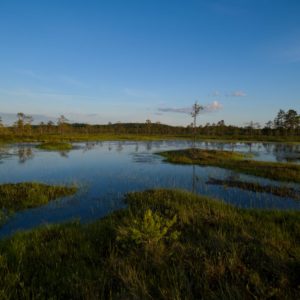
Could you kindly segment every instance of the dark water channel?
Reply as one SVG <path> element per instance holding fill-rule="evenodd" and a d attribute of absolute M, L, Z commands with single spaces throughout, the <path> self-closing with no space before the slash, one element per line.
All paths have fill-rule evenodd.
<path fill-rule="evenodd" d="M 85 222 L 93 220 L 103 216 L 113 210 L 124 207 L 123 198 L 124 193 L 154 188 L 180 188 L 215 197 L 240 207 L 268 209 L 300 209 L 300 201 L 267 194 L 247 191 L 239 189 L 207 184 L 209 178 L 227 179 L 231 178 L 268 184 L 290 186 L 300 191 L 300 185 L 283 183 L 241 174 L 235 172 L 214 167 L 209 167 L 174 165 L 164 162 L 155 152 L 173 149 L 180 149 L 190 147 L 190 143 L 185 141 L 145 142 L 106 142 L 75 143 L 75 149 L 68 152 L 51 152 L 36 149 L 34 144 L 21 144 L 0 148 L 0 183 L 9 183 L 29 181 L 35 181 L 52 184 L 78 184 L 79 192 L 74 196 L 63 198 L 41 207 L 16 213 L 0 230 L 0 236 L 7 236 L 20 229 L 30 229 L 42 224 L 60 222 L 77 219 Z M 251 152 L 257 160 L 288 162 L 300 163 L 300 145 L 293 145 L 262 143 L 223 143 L 199 142 L 197 146 L 204 149 L 213 149 L 246 152 Z"/>

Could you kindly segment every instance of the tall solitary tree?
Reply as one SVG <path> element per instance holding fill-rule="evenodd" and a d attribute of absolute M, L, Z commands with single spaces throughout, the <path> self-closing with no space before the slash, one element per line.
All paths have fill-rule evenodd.
<path fill-rule="evenodd" d="M 61 115 L 58 119 L 57 123 L 60 134 L 61 133 L 62 135 L 67 127 L 68 119 L 63 115 Z"/>
<path fill-rule="evenodd" d="M 21 112 L 20 111 L 17 115 L 17 120 L 14 124 L 16 128 L 17 133 L 19 134 L 23 134 L 25 122 L 25 114 Z"/>
<path fill-rule="evenodd" d="M 0 117 L 0 133 L 4 132 L 3 131 L 4 127 L 1 116 Z"/>
<path fill-rule="evenodd" d="M 26 134 L 31 134 L 32 127 L 33 117 L 29 115 L 25 115 L 24 118 L 24 127 Z"/>
<path fill-rule="evenodd" d="M 200 111 L 204 109 L 204 107 L 198 104 L 197 100 L 193 105 L 192 108 L 191 117 L 192 115 L 193 121 L 193 133 L 194 135 L 193 148 L 195 148 L 196 136 L 197 117 L 200 113 Z"/>
<path fill-rule="evenodd" d="M 151 134 L 151 125 L 152 123 L 150 119 L 147 119 L 145 125 L 146 123 L 146 126 L 147 134 Z"/>

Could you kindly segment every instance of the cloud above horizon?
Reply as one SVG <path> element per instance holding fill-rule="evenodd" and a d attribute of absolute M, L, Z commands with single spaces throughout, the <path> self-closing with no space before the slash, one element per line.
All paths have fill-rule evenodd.
<path fill-rule="evenodd" d="M 244 97 L 248 95 L 243 91 L 239 90 L 235 91 L 234 91 L 227 95 L 227 96 L 236 97 Z"/>
<path fill-rule="evenodd" d="M 168 112 L 177 113 L 190 114 L 192 111 L 192 105 L 191 107 L 175 108 L 158 108 L 158 111 L 161 112 Z M 224 106 L 217 101 L 213 101 L 213 102 L 209 104 L 204 106 L 203 110 L 201 110 L 202 113 L 218 111 L 219 110 Z"/>

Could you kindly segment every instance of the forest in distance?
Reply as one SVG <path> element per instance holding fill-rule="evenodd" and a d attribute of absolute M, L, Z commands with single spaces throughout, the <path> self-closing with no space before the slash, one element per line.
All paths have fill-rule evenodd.
<path fill-rule="evenodd" d="M 300 116 L 296 110 L 292 109 L 285 111 L 280 109 L 274 119 L 267 122 L 262 126 L 261 124 L 251 121 L 242 126 L 227 125 L 224 120 L 220 120 L 219 122 L 196 126 L 192 123 L 187 126 L 173 126 L 157 122 L 153 123 L 149 118 L 143 123 L 121 123 L 121 122 L 98 125 L 93 125 L 85 123 L 71 123 L 63 114 L 58 118 L 56 123 L 50 121 L 46 123 L 34 124 L 34 120 L 32 116 L 20 112 L 16 116 L 16 121 L 11 126 L 5 126 L 0 117 L 0 136 L 4 139 L 8 139 L 11 137 L 24 137 L 48 135 L 71 135 L 75 134 L 90 135 L 99 135 L 103 134 L 114 135 L 120 135 L 125 134 L 141 136 L 142 135 L 153 135 L 188 136 L 192 134 L 199 136 L 218 137 L 243 139 L 249 137 L 256 137 L 263 141 L 263 136 L 286 139 L 291 141 L 295 141 L 299 140 L 300 132 Z"/>

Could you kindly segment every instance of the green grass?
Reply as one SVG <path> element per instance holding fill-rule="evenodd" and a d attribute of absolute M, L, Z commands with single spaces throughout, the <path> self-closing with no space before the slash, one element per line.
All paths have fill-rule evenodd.
<path fill-rule="evenodd" d="M 5 209 L 11 211 L 17 211 L 35 207 L 46 204 L 51 200 L 61 197 L 74 194 L 78 189 L 75 187 L 58 186 L 32 182 L 23 182 L 25 183 L 5 184 L 0 184 L 0 208 Z"/>
<path fill-rule="evenodd" d="M 11 238 L 0 241 L 0 298 L 9 299 L 253 299 L 298 299 L 300 295 L 300 212 L 259 211 L 238 209 L 224 203 L 182 191 L 166 190 L 156 190 L 129 194 L 127 198 L 128 208 L 114 213 L 107 217 L 91 224 L 83 225 L 76 223 L 43 227 L 26 233 L 19 233 Z"/>
<path fill-rule="evenodd" d="M 73 147 L 72 144 L 65 142 L 46 142 L 36 146 L 38 148 L 43 150 L 54 151 L 67 151 L 72 150 Z"/>
<path fill-rule="evenodd" d="M 248 182 L 236 180 L 224 180 L 213 178 L 211 178 L 205 183 L 215 185 L 220 185 L 226 187 L 231 187 L 261 193 L 269 193 L 277 196 L 293 198 L 293 199 L 300 200 L 300 190 L 296 190 L 293 188 L 288 187 L 284 186 L 262 185 L 258 183 L 254 182 Z"/>
<path fill-rule="evenodd" d="M 96 141 L 107 141 L 111 140 L 117 141 L 122 140 L 127 141 L 148 141 L 171 140 L 193 140 L 193 136 L 189 134 L 140 134 L 115 134 L 111 133 L 93 134 L 67 133 L 65 134 L 45 134 L 23 135 L 4 135 L 0 136 L 0 143 L 29 142 L 73 142 Z M 203 141 L 226 142 L 234 143 L 243 141 L 244 142 L 273 142 L 295 144 L 300 144 L 300 136 L 262 136 L 264 135 L 258 136 L 228 135 L 217 135 L 213 136 L 209 135 L 198 135 L 196 138 L 197 141 Z"/>
<path fill-rule="evenodd" d="M 300 165 L 289 163 L 267 162 L 251 160 L 247 158 L 244 154 L 233 152 L 212 150 L 191 149 L 168 151 L 156 153 L 164 157 L 167 162 L 179 164 L 195 164 L 205 166 L 213 166 L 232 170 L 247 174 L 258 176 L 275 180 L 300 183 Z"/>

